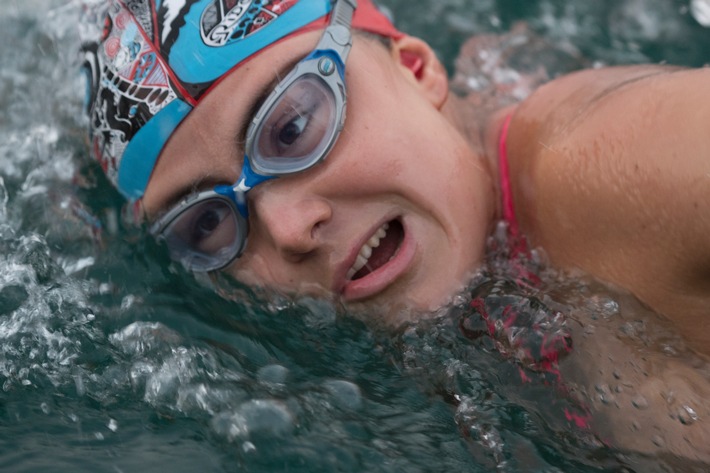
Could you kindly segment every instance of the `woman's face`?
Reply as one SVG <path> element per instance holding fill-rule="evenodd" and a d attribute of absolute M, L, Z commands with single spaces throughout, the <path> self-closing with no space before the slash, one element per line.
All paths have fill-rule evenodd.
<path fill-rule="evenodd" d="M 394 55 L 375 42 L 356 36 L 346 67 L 348 105 L 345 126 L 333 150 L 322 163 L 301 173 L 268 181 L 248 192 L 250 229 L 245 253 L 226 270 L 240 280 L 285 291 L 319 295 L 338 294 L 348 306 L 389 306 L 393 315 L 404 309 L 432 309 L 446 303 L 481 261 L 486 237 L 496 214 L 495 180 L 485 159 L 471 147 L 428 92 L 428 82 L 394 60 Z M 272 47 L 226 77 L 188 117 L 166 145 L 142 201 L 148 216 L 153 218 L 183 194 L 221 184 L 233 184 L 239 176 L 244 152 L 242 130 L 250 123 L 252 101 L 287 73 L 289 66 L 312 50 L 320 35 L 319 31 L 300 35 Z"/>

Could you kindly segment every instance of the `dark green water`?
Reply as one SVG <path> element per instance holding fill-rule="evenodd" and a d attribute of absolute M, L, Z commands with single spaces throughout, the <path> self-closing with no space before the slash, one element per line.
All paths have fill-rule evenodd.
<path fill-rule="evenodd" d="M 76 71 L 78 7 L 73 3 L 54 0 L 4 1 L 0 19 L 0 387 L 0 472 L 169 472 L 494 471 L 518 472 L 689 471 L 690 466 L 674 467 L 663 458 L 641 456 L 599 444 L 560 420 L 555 398 L 566 396 L 543 383 L 520 385 L 518 374 L 521 364 L 486 337 L 471 339 L 460 332 L 461 310 L 453 308 L 436 322 L 426 322 L 391 333 L 363 324 L 321 300 L 289 301 L 228 284 L 237 302 L 218 298 L 213 287 L 169 264 L 163 253 L 136 230 L 121 226 L 119 199 L 105 188 L 98 168 L 88 161 L 81 117 L 82 87 Z M 710 32 L 689 15 L 689 2 L 672 0 L 518 0 L 386 0 L 401 28 L 429 40 L 452 71 L 459 46 L 473 33 L 503 33 L 523 19 L 541 45 L 535 58 L 517 53 L 522 69 L 540 59 L 551 76 L 586 63 L 662 62 L 698 66 L 710 61 Z M 550 303 L 560 291 L 576 295 L 558 306 L 594 320 L 616 302 L 613 295 L 595 296 L 584 283 L 559 282 L 555 273 L 546 272 L 540 298 Z M 614 317 L 629 317 L 615 308 Z"/>

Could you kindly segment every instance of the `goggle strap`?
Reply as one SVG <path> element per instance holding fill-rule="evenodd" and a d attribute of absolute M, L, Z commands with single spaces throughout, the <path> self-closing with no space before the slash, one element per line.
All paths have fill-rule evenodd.
<path fill-rule="evenodd" d="M 332 17 L 330 22 L 330 26 L 348 26 L 352 23 L 352 19 L 354 12 L 357 7 L 357 0 L 336 0 L 332 13 Z"/>
<path fill-rule="evenodd" d="M 339 55 L 343 63 L 347 60 L 352 44 L 351 25 L 354 12 L 357 7 L 357 0 L 336 0 L 329 25 L 326 29 L 315 49 L 316 50 L 333 50 Z"/>

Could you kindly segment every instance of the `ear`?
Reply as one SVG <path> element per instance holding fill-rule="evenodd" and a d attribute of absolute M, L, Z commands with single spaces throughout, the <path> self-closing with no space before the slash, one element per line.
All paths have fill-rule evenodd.
<path fill-rule="evenodd" d="M 424 41 L 414 37 L 406 35 L 393 41 L 392 54 L 401 71 L 415 83 L 417 87 L 437 109 L 441 109 L 446 101 L 449 90 L 447 72 L 429 45 Z"/>

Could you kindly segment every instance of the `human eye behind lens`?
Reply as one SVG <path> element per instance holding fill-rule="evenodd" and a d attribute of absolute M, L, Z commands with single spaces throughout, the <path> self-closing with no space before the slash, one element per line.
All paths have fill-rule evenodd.
<path fill-rule="evenodd" d="M 235 224 L 233 216 L 233 211 L 227 204 L 218 201 L 199 204 L 183 214 L 173 227 L 172 232 L 188 247 L 193 251 L 205 254 L 213 254 L 228 246 L 232 245 L 235 237 Z"/>
<path fill-rule="evenodd" d="M 323 86 L 312 79 L 305 79 L 292 85 L 282 96 L 267 116 L 258 139 L 259 154 L 266 158 L 300 158 L 308 155 L 319 146 L 327 132 L 331 119 L 332 102 Z"/>
<path fill-rule="evenodd" d="M 269 155 L 276 157 L 300 157 L 308 153 L 317 142 L 318 137 L 312 125 L 317 118 L 320 103 L 301 103 L 291 105 L 274 119 L 274 123 L 268 127 L 268 141 Z"/>

